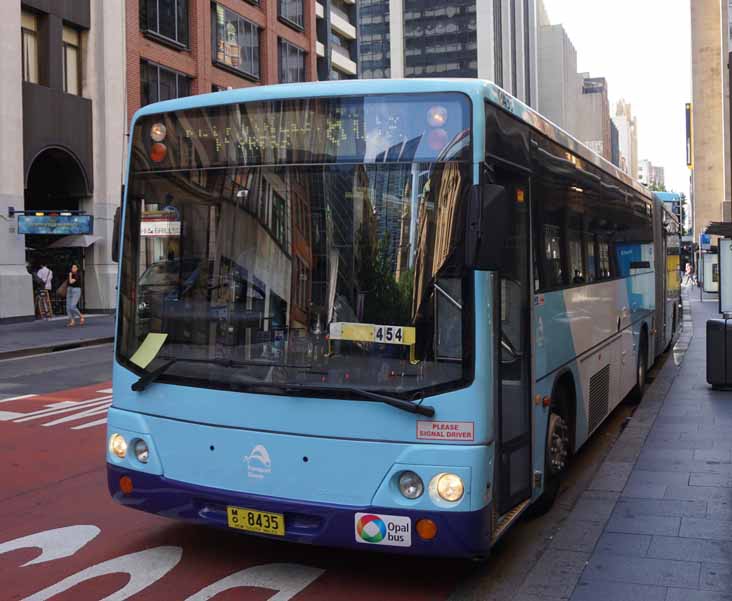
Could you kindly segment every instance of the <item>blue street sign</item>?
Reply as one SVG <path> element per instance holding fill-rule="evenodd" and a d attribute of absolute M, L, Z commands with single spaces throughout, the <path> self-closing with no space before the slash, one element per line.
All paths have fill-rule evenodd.
<path fill-rule="evenodd" d="M 705 234 L 700 234 L 700 241 L 699 245 L 701 250 L 711 250 L 711 235 Z"/>

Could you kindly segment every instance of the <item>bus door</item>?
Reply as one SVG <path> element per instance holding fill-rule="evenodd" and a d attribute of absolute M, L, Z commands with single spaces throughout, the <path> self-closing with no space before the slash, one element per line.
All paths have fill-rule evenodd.
<path fill-rule="evenodd" d="M 500 377 L 498 411 L 498 463 L 497 510 L 502 515 L 532 495 L 531 357 L 530 312 L 531 285 L 530 274 L 530 179 L 522 174 L 497 167 L 494 174 L 496 183 L 506 188 L 507 200 L 511 203 L 510 232 L 504 248 L 504 266 L 498 281 L 500 337 L 499 371 Z"/>

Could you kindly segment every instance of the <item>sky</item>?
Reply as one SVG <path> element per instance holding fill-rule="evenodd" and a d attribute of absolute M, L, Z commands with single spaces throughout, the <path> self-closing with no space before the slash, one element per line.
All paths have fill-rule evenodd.
<path fill-rule="evenodd" d="M 551 22 L 562 24 L 578 53 L 578 72 L 589 72 L 594 77 L 604 76 L 607 80 L 612 115 L 618 99 L 622 98 L 631 103 L 638 125 L 639 159 L 648 159 L 655 165 L 665 167 L 666 187 L 688 195 L 689 171 L 686 165 L 685 103 L 691 102 L 691 41 L 689 0 L 543 0 Z"/>

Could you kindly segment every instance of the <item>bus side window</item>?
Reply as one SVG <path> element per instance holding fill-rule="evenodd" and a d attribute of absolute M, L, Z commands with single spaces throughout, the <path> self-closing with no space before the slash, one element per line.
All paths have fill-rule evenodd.
<path fill-rule="evenodd" d="M 597 280 L 597 276 L 596 259 L 595 242 L 594 236 L 591 234 L 586 234 L 586 246 L 587 268 L 587 282 L 591 283 Z"/>

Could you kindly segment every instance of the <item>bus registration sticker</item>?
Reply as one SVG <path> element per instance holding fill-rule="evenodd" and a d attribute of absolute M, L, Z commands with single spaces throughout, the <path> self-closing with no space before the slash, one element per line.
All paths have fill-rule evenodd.
<path fill-rule="evenodd" d="M 357 543 L 391 546 L 411 547 L 411 521 L 410 517 L 389 515 L 364 513 L 355 513 L 355 539 Z"/>
<path fill-rule="evenodd" d="M 241 530 L 272 535 L 281 536 L 285 536 L 284 515 L 282 514 L 258 511 L 251 509 L 232 506 L 227 506 L 227 521 L 229 527 Z"/>

